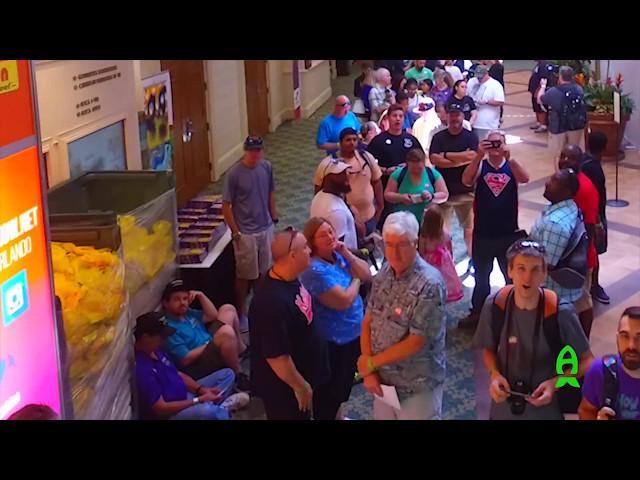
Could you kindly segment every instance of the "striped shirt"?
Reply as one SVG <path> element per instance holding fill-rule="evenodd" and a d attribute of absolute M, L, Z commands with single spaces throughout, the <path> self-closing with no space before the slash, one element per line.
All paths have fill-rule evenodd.
<path fill-rule="evenodd" d="M 556 266 L 560 260 L 567 247 L 574 229 L 578 220 L 579 210 L 574 200 L 570 199 L 544 208 L 540 217 L 532 228 L 531 233 L 531 238 L 545 246 L 545 257 L 548 266 Z M 562 287 L 548 275 L 544 287 L 554 291 L 559 297 L 571 302 L 577 301 L 582 295 L 582 288 L 570 289 Z"/>

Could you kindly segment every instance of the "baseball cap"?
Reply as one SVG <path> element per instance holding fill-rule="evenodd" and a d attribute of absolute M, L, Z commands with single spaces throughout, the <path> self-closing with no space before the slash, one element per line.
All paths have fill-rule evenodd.
<path fill-rule="evenodd" d="M 264 141 L 263 141 L 262 137 L 253 135 L 255 136 L 248 136 L 245 140 L 244 145 L 244 149 L 247 150 L 252 150 L 263 149 L 263 145 Z"/>
<path fill-rule="evenodd" d="M 463 107 L 459 103 L 453 102 L 454 103 L 449 103 L 446 108 L 446 112 L 449 113 L 454 113 L 456 112 L 463 113 Z"/>
<path fill-rule="evenodd" d="M 346 170 L 351 168 L 351 166 L 339 159 L 335 159 L 330 157 L 326 157 L 326 158 L 322 160 L 318 168 L 319 168 L 321 172 L 321 178 L 323 179 L 327 176 L 331 174 L 340 174 Z"/>
<path fill-rule="evenodd" d="M 163 301 L 167 301 L 173 293 L 180 292 L 190 292 L 189 288 L 187 288 L 182 280 L 178 279 L 169 283 L 165 288 L 161 297 Z"/>
<path fill-rule="evenodd" d="M 488 73 L 488 69 L 485 65 L 481 64 L 479 64 L 476 68 L 475 72 L 475 76 L 478 77 L 482 77 L 486 74 Z"/>
<path fill-rule="evenodd" d="M 155 312 L 149 312 L 139 316 L 136 320 L 136 323 L 134 331 L 135 338 L 138 339 L 144 334 L 159 335 L 166 337 L 173 335 L 176 331 L 174 328 L 169 326 L 165 317 L 162 313 L 153 311 Z"/>

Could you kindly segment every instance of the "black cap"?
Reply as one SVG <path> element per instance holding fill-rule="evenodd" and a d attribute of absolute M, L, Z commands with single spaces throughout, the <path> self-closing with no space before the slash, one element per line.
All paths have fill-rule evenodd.
<path fill-rule="evenodd" d="M 447 105 L 446 110 L 447 113 L 452 113 L 458 112 L 463 113 L 463 106 L 458 103 L 452 102 Z"/>
<path fill-rule="evenodd" d="M 165 288 L 162 295 L 162 300 L 165 301 L 169 300 L 172 294 L 178 292 L 188 292 L 191 290 L 186 287 L 183 281 L 178 279 L 169 283 Z"/>
<path fill-rule="evenodd" d="M 244 149 L 247 150 L 256 150 L 263 149 L 263 144 L 264 142 L 261 136 L 248 136 L 245 140 L 244 145 Z"/>
<path fill-rule="evenodd" d="M 166 318 L 161 312 L 149 312 L 139 316 L 136 320 L 136 325 L 134 331 L 135 338 L 138 339 L 144 334 L 155 335 L 160 335 L 164 337 L 168 337 L 174 334 L 176 330 L 168 325 Z"/>

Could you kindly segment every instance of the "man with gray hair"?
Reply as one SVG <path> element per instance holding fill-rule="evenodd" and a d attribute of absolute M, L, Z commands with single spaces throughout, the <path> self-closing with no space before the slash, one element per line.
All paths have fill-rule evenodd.
<path fill-rule="evenodd" d="M 346 128 L 352 128 L 358 132 L 360 128 L 360 123 L 357 117 L 351 110 L 351 103 L 349 99 L 346 95 L 341 95 L 336 98 L 333 113 L 325 117 L 320 123 L 317 134 L 316 143 L 318 148 L 324 150 L 330 155 L 335 158 L 339 147 L 340 133 Z"/>
<path fill-rule="evenodd" d="M 385 68 L 380 68 L 375 72 L 376 86 L 372 88 L 369 94 L 369 100 L 371 111 L 371 120 L 378 121 L 382 113 L 389 108 L 391 104 L 395 103 L 395 96 L 390 87 L 392 78 L 390 72 Z"/>
<path fill-rule="evenodd" d="M 446 324 L 445 319 L 446 287 L 442 275 L 417 254 L 418 233 L 419 227 L 416 218 L 409 212 L 397 212 L 388 216 L 383 228 L 384 251 L 387 262 L 375 277 L 362 327 L 361 340 L 361 356 L 358 361 L 358 371 L 364 378 L 365 388 L 374 395 L 373 417 L 378 420 L 416 420 L 441 419 L 443 390 L 446 364 L 445 353 Z M 400 410 L 389 405 L 379 397 L 389 396 L 383 393 L 382 386 L 393 386 L 399 398 Z"/>
<path fill-rule="evenodd" d="M 587 115 L 583 89 L 574 82 L 574 70 L 568 66 L 562 66 L 559 70 L 559 76 L 558 85 L 550 89 L 540 97 L 540 101 L 549 110 L 548 145 L 556 171 L 561 151 L 566 144 L 577 144 L 583 151 L 585 146 L 584 139 L 584 130 Z"/>

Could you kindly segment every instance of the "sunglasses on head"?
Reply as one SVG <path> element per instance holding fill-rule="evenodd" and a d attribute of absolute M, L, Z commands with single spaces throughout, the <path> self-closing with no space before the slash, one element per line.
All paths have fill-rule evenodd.
<path fill-rule="evenodd" d="M 538 242 L 529 240 L 523 240 L 516 243 L 511 246 L 511 251 L 516 252 L 521 251 L 528 248 L 533 248 L 540 253 L 545 254 L 546 250 L 544 246 Z"/>
<path fill-rule="evenodd" d="M 287 251 L 287 255 L 291 250 L 293 241 L 298 233 L 298 231 L 292 226 L 288 226 L 283 230 L 290 233 L 290 237 L 288 246 Z"/>

